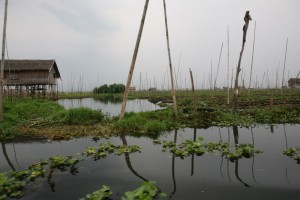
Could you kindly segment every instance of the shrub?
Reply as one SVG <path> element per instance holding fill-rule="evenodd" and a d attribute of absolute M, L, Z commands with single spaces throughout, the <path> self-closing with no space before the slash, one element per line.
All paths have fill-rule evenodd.
<path fill-rule="evenodd" d="M 69 124 L 91 124 L 99 122 L 103 120 L 104 116 L 102 112 L 97 111 L 82 107 L 78 107 L 80 108 L 75 108 L 71 109 L 66 112 L 66 116 L 64 113 L 60 113 L 61 116 L 65 118 L 64 119 L 63 122 Z"/>

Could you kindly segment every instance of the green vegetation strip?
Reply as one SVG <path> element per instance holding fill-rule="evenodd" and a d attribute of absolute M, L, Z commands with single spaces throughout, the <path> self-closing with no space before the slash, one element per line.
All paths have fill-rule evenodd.
<path fill-rule="evenodd" d="M 147 98 L 151 102 L 167 106 L 163 110 L 135 113 L 126 113 L 125 118 L 121 120 L 117 117 L 112 117 L 106 116 L 101 112 L 82 107 L 68 110 L 57 104 L 57 102 L 43 99 L 24 98 L 4 99 L 4 120 L 0 124 L 0 141 L 13 139 L 19 135 L 34 136 L 43 137 L 53 139 L 69 139 L 75 137 L 105 135 L 118 135 L 125 134 L 156 136 L 166 131 L 181 127 L 206 128 L 212 126 L 247 126 L 258 124 L 292 123 L 296 124 L 300 124 L 300 99 L 299 92 L 290 90 L 286 91 L 281 95 L 277 90 L 264 90 L 244 92 L 240 93 L 240 106 L 236 112 L 232 112 L 231 105 L 226 105 L 226 92 L 221 90 L 217 90 L 212 93 L 212 91 L 196 91 L 196 95 L 195 108 L 192 96 L 190 91 L 178 91 L 178 104 L 179 118 L 176 120 L 172 107 L 172 99 L 169 92 L 142 92 L 130 93 L 130 98 Z M 119 99 L 123 96 L 119 93 L 90 94 L 86 93 L 83 95 L 94 95 L 93 97 L 106 101 L 106 99 Z M 271 104 L 269 99 L 273 100 L 276 104 Z M 64 94 L 72 96 L 76 94 Z M 264 102 L 263 106 L 258 102 Z"/>

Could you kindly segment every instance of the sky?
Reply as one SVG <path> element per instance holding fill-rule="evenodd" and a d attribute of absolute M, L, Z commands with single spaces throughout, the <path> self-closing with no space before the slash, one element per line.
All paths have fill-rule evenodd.
<path fill-rule="evenodd" d="M 235 73 L 242 45 L 242 38 L 245 12 L 249 10 L 252 20 L 249 24 L 245 48 L 241 64 L 240 85 L 244 82 L 245 86 L 249 87 L 250 72 L 253 54 L 253 69 L 251 87 L 280 87 L 283 79 L 286 86 L 289 78 L 295 78 L 300 70 L 300 0 L 170 0 L 166 0 L 171 54 L 172 63 L 178 88 L 191 88 L 189 69 L 192 70 L 196 89 L 210 88 L 212 85 L 221 88 L 227 86 L 227 77 L 229 68 L 229 86 Z M 6 59 L 55 59 L 62 77 L 58 82 L 61 91 L 79 90 L 83 82 L 83 90 L 91 90 L 95 87 L 105 84 L 126 83 L 136 41 L 145 1 L 143 0 L 19 0 L 9 0 L 8 5 L 7 38 L 7 48 Z M 164 19 L 163 0 L 150 0 L 132 83 L 138 89 L 146 89 L 153 87 L 160 89 L 170 89 L 169 66 Z M 4 13 L 4 0 L 0 0 L 1 42 Z M 286 44 L 288 39 L 286 59 L 285 60 Z M 253 49 L 254 35 L 255 44 Z"/>

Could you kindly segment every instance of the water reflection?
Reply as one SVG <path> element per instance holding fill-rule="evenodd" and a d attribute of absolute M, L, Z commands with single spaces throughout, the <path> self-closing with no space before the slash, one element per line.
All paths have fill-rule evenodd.
<path fill-rule="evenodd" d="M 16 169 L 10 160 L 10 159 L 7 153 L 6 147 L 4 142 L 1 142 L 2 150 L 4 157 L 9 166 L 10 166 L 11 170 L 16 171 Z"/>
<path fill-rule="evenodd" d="M 100 188 L 104 184 L 110 186 L 113 192 L 117 194 L 111 199 L 120 199 L 123 193 L 137 187 L 142 181 L 154 180 L 160 189 L 167 194 L 169 199 L 262 199 L 295 199 L 299 198 L 300 180 L 300 166 L 292 159 L 283 155 L 282 151 L 287 147 L 299 147 L 300 136 L 298 132 L 300 125 L 278 125 L 273 127 L 275 132 L 271 134 L 269 130 L 262 126 L 246 128 L 232 127 L 221 128 L 215 127 L 208 129 L 187 128 L 182 130 L 175 130 L 160 136 L 160 140 L 174 141 L 179 144 L 187 139 L 195 141 L 201 136 L 205 143 L 222 141 L 230 143 L 233 150 L 239 144 L 252 144 L 255 148 L 264 152 L 249 159 L 243 158 L 231 162 L 222 155 L 206 153 L 201 156 L 193 154 L 185 159 L 181 159 L 167 152 L 162 152 L 160 145 L 154 145 L 150 138 L 137 138 L 125 136 L 99 140 L 96 144 L 91 138 L 84 138 L 71 141 L 66 141 L 47 143 L 1 143 L 2 149 L 0 156 L 0 168 L 1 172 L 18 169 L 24 169 L 30 165 L 37 162 L 59 154 L 66 155 L 73 155 L 83 152 L 89 146 L 97 146 L 97 143 L 105 143 L 110 142 L 123 145 L 134 144 L 141 146 L 141 153 L 126 154 L 120 157 L 111 155 L 104 159 L 96 161 L 86 158 L 78 164 L 78 172 L 75 177 L 71 174 L 53 170 L 43 179 L 39 179 L 37 188 L 27 190 L 24 199 L 77 199 Z M 18 154 L 18 161 L 14 158 Z M 272 192 L 275 187 L 276 193 Z"/>
<path fill-rule="evenodd" d="M 135 171 L 131 163 L 130 156 L 128 152 L 125 152 L 124 154 L 127 166 L 134 175 L 139 178 L 143 180 L 143 181 L 147 181 L 148 183 L 148 180 L 136 172 L 136 169 Z M 128 145 L 125 136 L 120 136 L 121 140 L 123 145 L 126 146 Z"/>
<path fill-rule="evenodd" d="M 175 155 L 172 155 L 172 176 L 173 186 L 173 190 L 170 195 L 170 200 L 172 197 L 175 193 L 177 189 L 176 181 L 175 172 Z M 178 132 L 177 131 L 179 130 L 175 129 L 174 136 L 174 140 L 173 140 L 176 145 L 177 143 L 177 136 Z"/>
<path fill-rule="evenodd" d="M 246 187 L 250 187 L 250 185 L 249 185 L 242 180 L 239 175 L 239 159 L 236 159 L 235 162 L 235 175 L 238 181 L 239 181 Z M 239 144 L 239 136 L 238 127 L 236 126 L 231 127 L 233 128 L 233 133 L 235 146 L 236 148 Z M 253 173 L 253 170 L 252 171 Z"/>
<path fill-rule="evenodd" d="M 81 107 L 85 107 L 90 108 L 96 110 L 100 110 L 105 114 L 109 116 L 115 116 L 119 115 L 121 109 L 121 105 L 122 101 L 117 100 L 119 99 L 108 98 L 110 99 L 88 98 L 84 98 L 82 99 L 62 99 L 58 100 L 58 103 L 63 106 L 67 109 Z M 143 99 L 137 99 L 133 100 L 128 100 L 126 110 L 126 112 L 135 112 L 150 111 L 162 109 L 162 108 L 157 105 L 152 103 L 147 100 Z"/>

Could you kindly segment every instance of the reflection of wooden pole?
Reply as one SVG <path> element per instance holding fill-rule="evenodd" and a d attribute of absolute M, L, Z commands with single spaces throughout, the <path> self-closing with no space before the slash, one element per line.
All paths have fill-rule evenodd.
<path fill-rule="evenodd" d="M 243 183 L 245 187 L 251 187 L 251 186 L 244 182 L 239 176 L 239 167 L 238 160 L 235 160 L 235 175 L 238 180 L 242 183 Z"/>
<path fill-rule="evenodd" d="M 131 63 L 130 70 L 128 76 L 127 82 L 124 93 L 122 106 L 121 111 L 119 117 L 121 119 L 124 117 L 126 108 L 126 105 L 128 97 L 129 90 L 133 74 L 136 61 L 137 56 L 140 43 L 143 30 L 145 20 L 148 6 L 149 2 L 149 0 L 146 0 L 145 3 L 142 19 L 140 25 L 139 31 L 137 39 L 133 56 Z"/>
<path fill-rule="evenodd" d="M 170 198 L 172 198 L 172 197 L 175 193 L 177 188 L 176 184 L 175 173 L 175 156 L 173 153 L 172 158 L 172 174 L 173 186 L 173 190 L 171 194 L 170 193 Z M 177 142 L 177 129 L 175 129 L 174 138 L 175 145 Z"/>
<path fill-rule="evenodd" d="M 239 176 L 239 167 L 238 160 L 239 159 L 235 160 L 235 175 L 238 180 L 242 183 L 243 183 L 245 187 L 250 187 L 249 185 L 242 180 Z M 237 126 L 233 126 L 233 132 L 235 145 L 238 145 L 239 143 L 239 137 L 238 128 Z"/>
<path fill-rule="evenodd" d="M 233 126 L 233 132 L 235 145 L 238 145 L 239 144 L 239 140 L 238 142 L 239 138 L 238 127 L 237 126 Z"/>
<path fill-rule="evenodd" d="M 132 166 L 129 154 L 130 153 L 126 152 L 124 153 L 125 157 L 126 163 L 131 172 L 136 176 L 141 179 L 147 182 L 148 182 L 148 180 L 137 173 Z M 127 141 L 125 137 L 126 136 L 120 136 L 121 139 L 124 146 L 127 146 Z"/>
<path fill-rule="evenodd" d="M 193 176 L 194 172 L 194 153 L 192 154 L 191 167 L 191 176 Z M 195 127 L 194 129 L 194 133 L 193 142 L 196 142 L 197 129 Z"/>
<path fill-rule="evenodd" d="M 256 179 L 255 178 L 254 170 L 255 160 L 255 154 L 253 154 L 252 167 L 252 176 L 255 183 L 257 183 Z M 252 139 L 253 149 L 255 147 L 254 142 L 254 136 L 252 127 L 251 126 L 251 131 Z"/>
<path fill-rule="evenodd" d="M 4 92 L 3 94 L 4 84 L 4 68 L 5 50 L 6 33 L 7 15 L 8 0 L 5 0 L 5 4 L 4 19 L 3 29 L 2 46 L 2 53 L 1 64 L 0 73 L 1 71 L 0 80 L 0 123 L 3 119 L 3 100 Z"/>
<path fill-rule="evenodd" d="M 227 173 L 229 181 L 230 183 L 231 181 L 231 179 L 229 171 L 229 159 L 227 159 Z M 228 132 L 228 143 L 230 143 L 230 132 L 229 127 L 227 128 Z"/>
<path fill-rule="evenodd" d="M 15 167 L 14 167 L 9 158 L 6 150 L 5 143 L 1 143 L 2 145 L 2 150 L 5 158 L 7 162 L 13 171 L 16 171 Z"/>
<path fill-rule="evenodd" d="M 172 89 L 173 105 L 176 118 L 178 118 L 177 104 L 176 95 L 176 89 L 175 89 L 173 73 L 171 57 L 170 48 L 169 36 L 168 29 L 167 17 L 166 6 L 165 0 L 163 1 L 164 5 L 164 9 L 165 21 L 166 33 L 167 45 L 168 51 L 169 63 L 170 73 Z"/>

